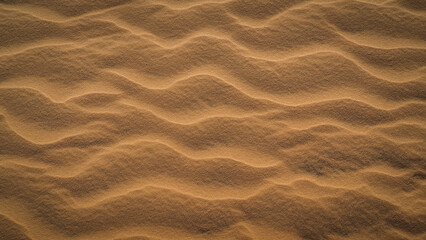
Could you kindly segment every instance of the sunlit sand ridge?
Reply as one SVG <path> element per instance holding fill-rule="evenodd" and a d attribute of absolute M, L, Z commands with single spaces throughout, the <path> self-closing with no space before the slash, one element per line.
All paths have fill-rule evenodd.
<path fill-rule="evenodd" d="M 0 240 L 90 239 L 132 240 L 141 239 L 394 239 L 426 239 L 426 186 L 426 1 L 418 0 L 131 0 L 76 0 L 72 1 L 32 0 L 1 0 L 0 6 Z"/>

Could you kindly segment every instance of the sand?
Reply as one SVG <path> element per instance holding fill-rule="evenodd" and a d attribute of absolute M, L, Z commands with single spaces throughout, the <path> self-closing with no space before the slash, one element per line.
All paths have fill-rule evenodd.
<path fill-rule="evenodd" d="M 79 0 L 1 0 L 0 5 L 0 240 L 97 239 L 101 240 L 182 239 L 307 239 L 316 240 L 371 239 L 426 239 L 426 0 Z"/>

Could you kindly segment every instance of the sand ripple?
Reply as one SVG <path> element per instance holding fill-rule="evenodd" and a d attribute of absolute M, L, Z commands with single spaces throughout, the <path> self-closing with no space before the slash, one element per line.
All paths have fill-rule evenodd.
<path fill-rule="evenodd" d="M 148 0 L 92 1 L 2 0 L 0 7 L 0 239 L 250 239 L 424 239 L 426 226 L 425 195 L 426 157 L 426 27 L 425 2 L 414 0 L 371 1 L 251 0 Z"/>

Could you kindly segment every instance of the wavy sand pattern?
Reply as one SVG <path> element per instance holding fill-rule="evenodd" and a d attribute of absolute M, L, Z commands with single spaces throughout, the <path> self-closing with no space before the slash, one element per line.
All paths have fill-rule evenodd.
<path fill-rule="evenodd" d="M 125 240 L 148 239 L 426 239 L 426 1 L 414 0 L 113 0 L 1 0 L 0 9 L 0 239 L 117 239 Z"/>

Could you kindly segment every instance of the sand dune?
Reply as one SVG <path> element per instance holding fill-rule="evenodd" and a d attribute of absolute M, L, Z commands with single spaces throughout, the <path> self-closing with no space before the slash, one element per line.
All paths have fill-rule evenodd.
<path fill-rule="evenodd" d="M 419 0 L 285 0 L 131 0 L 109 1 L 78 0 L 72 1 L 2 0 L 0 8 L 0 239 L 114 239 L 118 240 L 161 239 L 424 239 L 426 235 L 425 175 L 426 169 L 426 2 Z"/>

